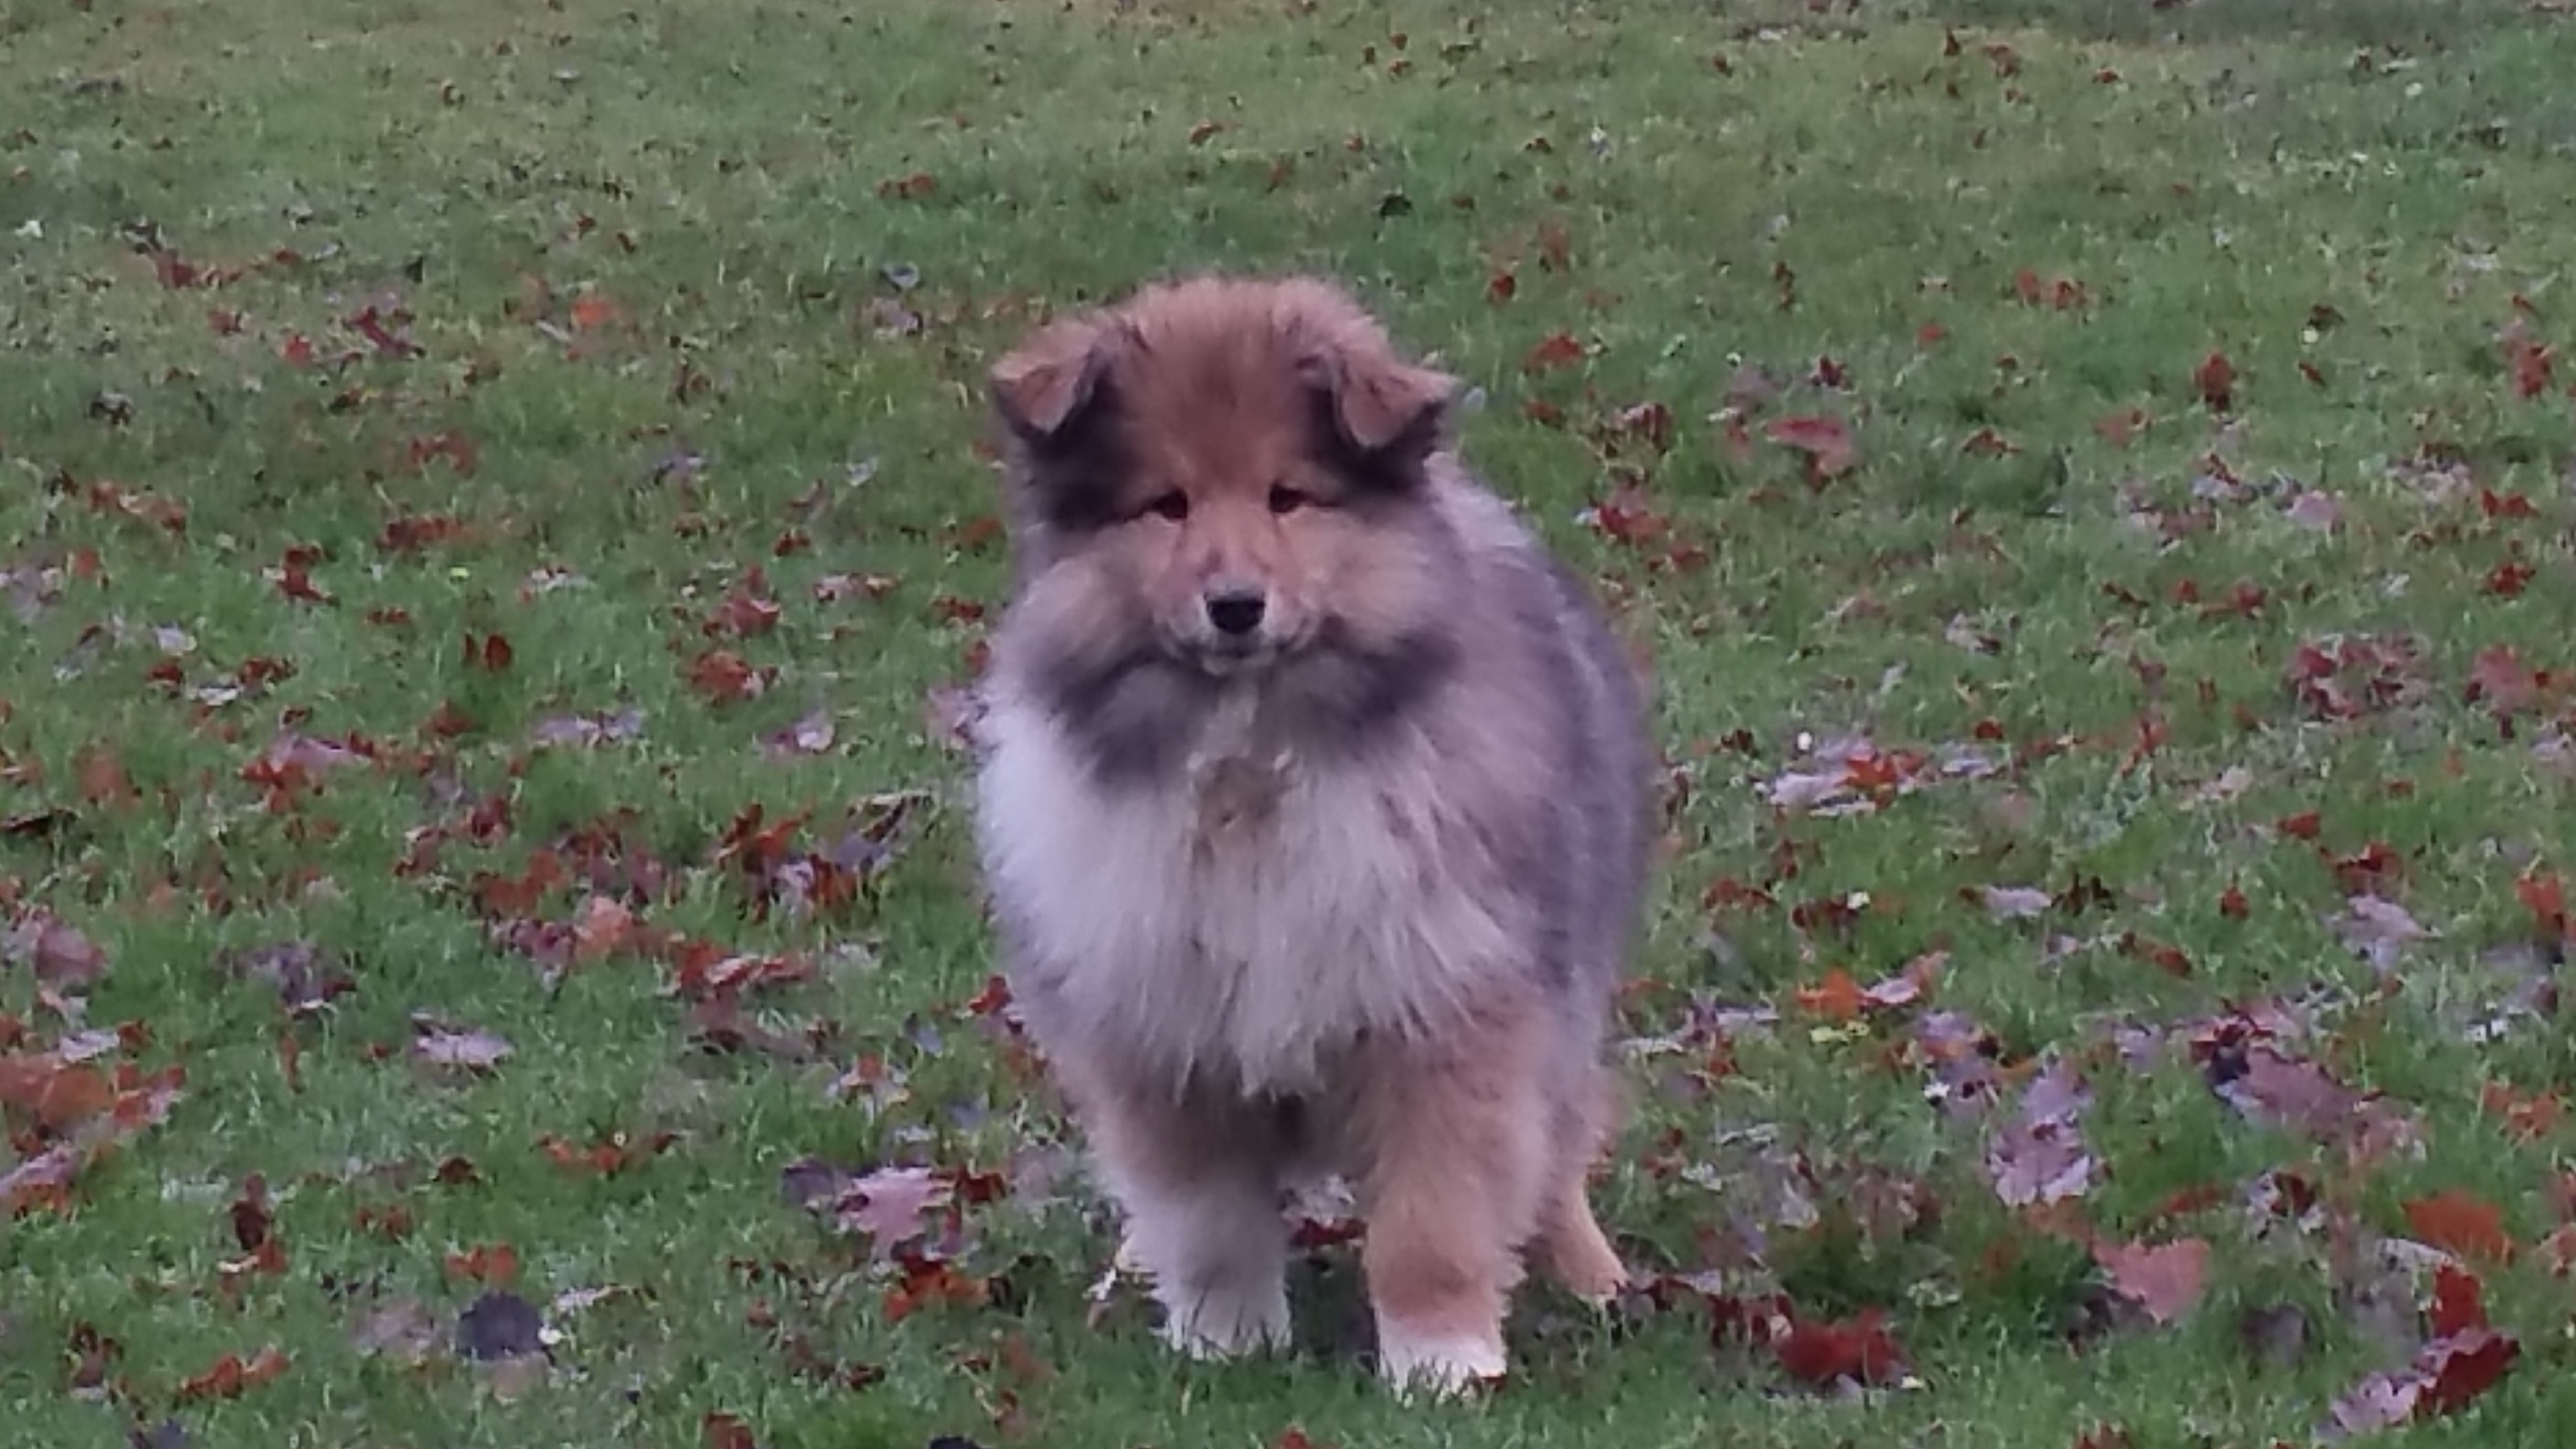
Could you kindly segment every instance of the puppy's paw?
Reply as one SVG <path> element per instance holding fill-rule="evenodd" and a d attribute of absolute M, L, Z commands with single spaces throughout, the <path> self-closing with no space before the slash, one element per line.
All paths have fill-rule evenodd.
<path fill-rule="evenodd" d="M 1213 1285 L 1164 1299 L 1163 1339 L 1174 1349 L 1200 1361 L 1221 1360 L 1287 1347 L 1291 1334 L 1291 1319 L 1283 1283 Z"/>
<path fill-rule="evenodd" d="M 1403 1398 L 1427 1395 L 1440 1400 L 1457 1397 L 1480 1385 L 1504 1378 L 1509 1364 L 1498 1334 L 1493 1337 L 1418 1335 L 1384 1322 L 1380 1323 L 1379 1368 L 1381 1378 Z"/>
<path fill-rule="evenodd" d="M 1614 1256 L 1606 1256 L 1576 1264 L 1570 1264 L 1561 1275 L 1562 1284 L 1570 1294 L 1594 1310 L 1606 1310 L 1629 1288 L 1632 1279 L 1622 1263 Z"/>

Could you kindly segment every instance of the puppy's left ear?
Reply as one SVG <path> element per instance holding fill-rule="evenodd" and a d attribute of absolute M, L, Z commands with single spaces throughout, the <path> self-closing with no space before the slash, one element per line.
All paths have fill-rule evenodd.
<path fill-rule="evenodd" d="M 1036 333 L 993 365 L 986 378 L 994 406 L 1012 430 L 1028 441 L 1041 443 L 1056 436 L 1098 399 L 1107 365 L 1102 326 L 1092 317 L 1078 317 L 1056 321 Z"/>
<path fill-rule="evenodd" d="M 1329 339 L 1303 362 L 1305 378 L 1328 397 L 1333 421 L 1344 439 L 1364 453 L 1381 454 L 1397 450 L 1427 453 L 1445 429 L 1458 380 L 1443 372 L 1403 361 L 1379 338 L 1346 335 Z"/>

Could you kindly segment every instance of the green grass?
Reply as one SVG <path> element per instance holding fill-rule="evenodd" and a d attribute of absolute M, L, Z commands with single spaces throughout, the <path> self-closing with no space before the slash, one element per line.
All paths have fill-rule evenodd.
<path fill-rule="evenodd" d="M 94 1066 L 186 1072 L 170 1112 L 0 1230 L 0 1391 L 17 1443 L 106 1444 L 174 1415 L 194 1445 L 717 1444 L 728 1413 L 770 1445 L 1271 1445 L 1294 1423 L 1321 1445 L 2067 1444 L 2103 1424 L 2141 1445 L 2301 1443 L 2362 1373 L 2394 1364 L 2323 1231 L 2252 1233 L 2241 1196 L 2267 1169 L 2304 1169 L 2348 1236 L 2407 1235 L 2405 1203 L 2453 1187 L 2498 1205 L 2520 1254 L 2479 1272 L 2521 1362 L 2466 1413 L 2392 1438 L 2542 1444 L 2576 1434 L 2576 1342 L 2545 1252 L 2569 1129 L 2510 1136 L 2480 1094 L 2564 1090 L 2576 1053 L 2546 1015 L 2476 1041 L 2533 926 L 2515 882 L 2572 860 L 2556 676 L 2507 732 L 2462 690 L 2482 649 L 2563 672 L 2576 615 L 2574 362 L 2524 398 L 2498 333 L 2523 303 L 2532 344 L 2576 348 L 2576 27 L 2508 4 L 1961 2 L 1909 17 L 1878 6 L 1150 4 L 135 4 L 0 0 L 0 570 L 0 907 L 57 916 L 109 958 L 73 1022 L 18 961 L 0 979 L 17 1082 L 79 1027 L 132 1027 Z M 953 751 L 926 721 L 932 691 L 961 683 L 1001 576 L 977 398 L 982 368 L 1036 313 L 1206 264 L 1330 269 L 1482 391 L 1468 456 L 1608 590 L 1659 669 L 1658 724 L 1683 782 L 1630 1030 L 1679 1031 L 1687 993 L 1783 1012 L 1732 1034 L 1728 1074 L 1638 1057 L 1639 1115 L 1599 1196 L 1641 1266 L 1689 1272 L 1755 1222 L 1768 1255 L 1731 1282 L 1826 1317 L 1885 1306 L 1918 1385 L 1818 1396 L 1676 1307 L 1615 1333 L 1536 1292 L 1514 1326 L 1523 1381 L 1486 1404 L 1399 1407 L 1335 1344 L 1352 1266 L 1325 1254 L 1307 1359 L 1187 1368 L 1151 1344 L 1129 1289 L 1095 1329 L 1082 1302 L 1112 1239 L 1079 1172 L 1044 1181 L 1063 1127 L 974 1000 L 989 972 Z M 1950 952 L 1927 1007 L 1966 1013 L 2018 1061 L 2277 999 L 2315 1027 L 2295 1049 L 2418 1114 L 2422 1149 L 2368 1160 L 2239 1118 L 2179 1056 L 2139 1072 L 2091 1055 L 2089 1218 L 2108 1239 L 2206 1237 L 2210 1290 L 2180 1323 L 2077 1336 L 2105 1301 L 2085 1252 L 2016 1221 L 1982 1166 L 1990 1125 L 1934 1110 L 1905 1042 L 1926 1006 L 1822 1022 L 1798 998 L 1839 967 L 1866 985 L 1928 949 Z M 628 897 L 645 928 L 814 968 L 742 1003 L 775 1049 L 703 1050 L 665 959 L 627 948 L 554 977 L 490 930 L 476 900 L 585 829 L 601 874 L 545 889 L 524 915 L 569 926 L 594 888 Z M 1004 1173 L 946 1245 L 994 1301 L 887 1315 L 888 1266 L 783 1201 L 780 1172 L 805 1156 Z M 865 897 L 815 913 L 756 908 L 719 846 L 753 805 L 825 850 L 873 795 L 930 794 Z M 500 1243 L 562 1339 L 548 1377 L 363 1350 L 360 1320 L 410 1300 L 446 1335 L 473 1294 L 448 1255 Z M 1759 792 L 1817 738 L 1864 729 L 1885 747 L 2020 760 L 1840 819 L 1778 813 Z M 2346 722 L 2309 719 L 2286 683 L 2302 641 L 2397 630 L 2420 636 L 2419 693 Z M 2430 928 L 2382 977 L 2337 939 L 2338 858 L 2380 842 L 2404 861 L 2389 895 Z M 1943 1209 L 1907 1232 L 1799 1226 L 1774 1189 L 1793 1156 L 1828 1210 L 1913 1182 Z M 355 985 L 300 1021 L 223 961 L 309 942 Z M 276 795 L 243 772 L 286 726 L 376 754 Z M 1812 489 L 1764 423 L 1794 413 L 1845 419 L 1861 465 Z M 407 1060 L 418 1012 L 514 1047 L 487 1075 L 436 1079 Z M 286 1271 L 240 1274 L 229 1206 L 263 1177 Z M 539 1142 L 677 1136 L 614 1177 L 565 1170 Z M 2087 910 L 1998 921 L 1975 891 L 2096 881 Z M 184 1381 L 273 1344 L 291 1366 L 236 1397 L 173 1401 Z M 1673 534 L 1637 547 L 1582 521 L 1624 476 Z M 758 698 L 718 704 L 690 676 L 710 649 L 776 672 Z M 2288 1303 L 2311 1319 L 2303 1353 L 2249 1355 L 2240 1315 Z M 632 739 L 533 747 L 543 721 L 635 709 Z M 1732 446 L 1718 417 L 1741 366 L 1780 382 Z M 2529 518 L 2430 487 L 2426 457 L 2454 457 Z M 883 1377 L 859 1390 L 797 1373 L 778 1335 Z M 79 1326 L 116 1341 L 104 1395 L 79 1389 Z M 777 758 L 760 741 L 824 710 L 826 751 Z M 710 635 L 742 593 L 776 599 L 773 630 Z M 420 351 L 380 350 L 346 320 L 374 303 Z M 268 575 L 298 546 L 326 603 L 292 598 Z M 2213 456 L 2243 485 L 2182 528 Z M 2194 381 L 2213 351 L 2236 373 L 2225 420 Z M 1669 412 L 1668 453 L 1617 422 L 1646 403 Z M 2332 533 L 2285 513 L 2302 487 L 2337 500 Z M 2158 1226 L 2167 1196 L 2206 1184 L 2221 1206 Z M 2123 931 L 2180 949 L 2187 977 L 2118 947 Z M 25 1091 L 8 1118 L 20 1155 L 48 1145 Z M 1534 374 L 1523 359 L 1561 331 L 1587 356 Z M 1776 906 L 1703 906 L 1717 881 L 1767 888 Z M 169 287 L 141 238 L 220 283 Z M 412 549 L 387 524 L 427 517 L 461 530 Z M 829 1092 L 862 1059 L 890 1084 Z M 1867 895 L 1844 931 L 1814 908 Z"/>

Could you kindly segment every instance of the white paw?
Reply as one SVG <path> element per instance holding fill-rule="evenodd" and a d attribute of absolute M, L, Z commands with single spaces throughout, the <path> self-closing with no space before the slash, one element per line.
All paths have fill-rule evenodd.
<path fill-rule="evenodd" d="M 1503 1377 L 1507 1370 L 1507 1358 L 1499 1338 L 1416 1336 L 1381 1321 L 1379 1328 L 1379 1365 L 1381 1377 L 1402 1396 L 1424 1391 L 1441 1398 L 1460 1394 L 1478 1383 Z"/>
<path fill-rule="evenodd" d="M 1197 1359 L 1226 1358 L 1265 1348 L 1286 1346 L 1290 1339 L 1290 1313 L 1285 1284 L 1285 1227 L 1272 1192 L 1262 1191 L 1204 1191 L 1185 1196 L 1140 1194 L 1131 1195 L 1126 1235 L 1118 1256 L 1122 1265 L 1142 1273 L 1163 1310 L 1162 1337 L 1175 1348 Z"/>
<path fill-rule="evenodd" d="M 1158 1286 L 1156 1296 L 1164 1308 L 1163 1338 L 1176 1349 L 1199 1360 L 1232 1358 L 1251 1352 L 1286 1347 L 1290 1339 L 1290 1313 L 1283 1281 L 1221 1282 L 1166 1294 Z"/>

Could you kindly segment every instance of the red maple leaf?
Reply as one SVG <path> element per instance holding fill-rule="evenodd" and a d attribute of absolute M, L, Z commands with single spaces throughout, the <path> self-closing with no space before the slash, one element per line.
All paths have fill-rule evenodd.
<path fill-rule="evenodd" d="M 2553 938 L 2565 935 L 2568 920 L 2563 883 L 2555 873 L 2536 869 L 2517 879 L 2515 886 L 2517 896 L 2532 913 L 2537 927 L 2544 934 Z"/>
<path fill-rule="evenodd" d="M 1604 537 L 1614 542 L 1640 547 L 1651 544 L 1669 532 L 1671 523 L 1647 492 L 1632 479 L 1622 481 L 1609 497 L 1591 505 L 1585 515 L 1591 526 Z"/>
<path fill-rule="evenodd" d="M 546 1134 L 538 1139 L 538 1145 L 557 1166 L 574 1173 L 594 1173 L 601 1176 L 615 1176 L 661 1153 L 678 1140 L 675 1132 L 656 1132 L 638 1142 L 624 1133 L 613 1133 L 590 1147 L 584 1148 L 556 1134 Z"/>
<path fill-rule="evenodd" d="M 0 1104 L 17 1110 L 43 1129 L 56 1132 L 111 1111 L 117 1102 L 112 1081 L 96 1067 L 83 1064 L 66 1065 L 56 1053 L 0 1057 Z"/>
<path fill-rule="evenodd" d="M 178 1387 L 175 1397 L 180 1403 L 202 1399 L 226 1399 L 239 1396 L 246 1389 L 268 1382 L 282 1375 L 290 1365 L 288 1357 L 272 1344 L 261 1349 L 246 1363 L 236 1354 L 226 1354 L 206 1372 L 186 1380 Z"/>
<path fill-rule="evenodd" d="M 989 974 L 986 983 L 978 993 L 964 1004 L 964 1009 L 970 1014 L 978 1016 L 998 1016 L 1011 1005 L 1012 997 L 1007 978 L 996 973 Z"/>
<path fill-rule="evenodd" d="M 1860 1015 L 1866 1003 L 1863 992 L 1854 979 L 1842 968 L 1836 967 L 1829 970 L 1821 981 L 1814 985 L 1797 987 L 1794 998 L 1801 1009 L 1834 1021 L 1849 1021 Z"/>
<path fill-rule="evenodd" d="M 2489 571 L 2482 585 L 2483 591 L 2504 598 L 2518 597 L 2538 572 L 2533 566 L 2520 559 L 2502 561 Z"/>
<path fill-rule="evenodd" d="M 2551 390 L 2554 349 L 2538 343 L 2529 337 L 2521 318 L 2516 318 L 2501 345 L 2505 359 L 2512 373 L 2514 392 L 2518 399 L 2538 398 Z"/>
<path fill-rule="evenodd" d="M 467 531 L 463 521 L 451 514 L 435 513 L 398 516 L 387 521 L 376 540 L 379 550 L 390 553 L 415 553 L 434 545 L 459 538 Z"/>
<path fill-rule="evenodd" d="M 2123 931 L 2119 941 L 2120 947 L 2127 954 L 2179 978 L 2191 977 L 2193 969 L 2189 956 L 2176 945 L 2141 935 L 2133 931 Z"/>
<path fill-rule="evenodd" d="M 752 666 L 732 651 L 717 649 L 700 655 L 691 662 L 688 671 L 689 683 L 716 704 L 728 704 L 756 697 L 763 693 L 776 675 L 776 666 Z"/>
<path fill-rule="evenodd" d="M 2520 493 L 2500 493 L 2482 485 L 2477 492 L 2481 514 L 2490 519 L 2529 520 L 2537 517 L 2537 507 L 2528 496 Z"/>
<path fill-rule="evenodd" d="M 2565 1100 L 2555 1091 L 2526 1094 L 2501 1081 L 2488 1081 L 2481 1090 L 2481 1109 L 2504 1123 L 2507 1134 L 2515 1141 L 2528 1143 L 2537 1141 L 2552 1133 L 2565 1113 Z"/>
<path fill-rule="evenodd" d="M 1905 1371 L 1904 1353 L 1885 1327 L 1885 1311 L 1872 1306 L 1843 1321 L 1793 1320 L 1788 1332 L 1774 1343 L 1774 1353 L 1786 1372 L 1802 1382 L 1820 1386 L 1847 1378 L 1868 1386 L 1895 1382 Z"/>
<path fill-rule="evenodd" d="M 2420 1420 L 2458 1411 L 2497 1383 L 2519 1357 L 2518 1340 L 2499 1331 L 2481 1328 L 2450 1336 L 2427 1346 L 2419 1359 L 2425 1374 L 2421 1392 L 2416 1401 L 2414 1416 Z"/>
<path fill-rule="evenodd" d="M 1582 345 L 1568 333 L 1560 331 L 1551 334 L 1533 347 L 1523 360 L 1522 368 L 1525 373 L 1537 373 L 1559 369 L 1581 361 L 1585 355 Z"/>
<path fill-rule="evenodd" d="M 2486 1328 L 2488 1324 L 2479 1278 L 2464 1270 L 2447 1263 L 2437 1266 L 2434 1297 L 2430 1312 L 2431 1325 L 2436 1338 L 2449 1338 L 2473 1330 Z"/>
<path fill-rule="evenodd" d="M 2203 402 L 2214 412 L 2225 413 L 2233 410 L 2232 388 L 2237 376 L 2233 366 L 2222 352 L 2213 351 L 2196 368 L 2193 377 L 2195 387 Z"/>
<path fill-rule="evenodd" d="M 274 1219 L 264 1179 L 260 1174 L 253 1174 L 245 1181 L 243 1195 L 230 1206 L 229 1213 L 236 1240 L 243 1251 L 254 1252 L 270 1241 L 274 1230 Z"/>
<path fill-rule="evenodd" d="M 990 1286 L 983 1280 L 965 1274 L 946 1261 L 905 1254 L 898 1255 L 902 1268 L 902 1282 L 886 1291 L 882 1309 L 889 1326 L 925 1308 L 946 1305 L 977 1308 L 987 1300 Z"/>
<path fill-rule="evenodd" d="M 1839 476 L 1858 466 L 1858 449 L 1844 421 L 1831 415 L 1807 415 L 1776 418 L 1765 424 L 1763 431 L 1767 439 L 1805 455 L 1810 483 Z"/>
<path fill-rule="evenodd" d="M 519 1261 L 514 1248 L 507 1244 L 475 1245 L 465 1251 L 450 1251 L 443 1262 L 448 1278 L 499 1285 L 509 1283 L 515 1278 Z"/>
<path fill-rule="evenodd" d="M 278 565 L 264 572 L 282 595 L 294 601 L 325 604 L 335 602 L 335 597 L 315 584 L 310 575 L 311 567 L 322 559 L 322 551 L 314 545 L 294 545 L 286 549 Z"/>
<path fill-rule="evenodd" d="M 2418 1240 L 2461 1257 L 2501 1263 L 2513 1260 L 2515 1244 L 2504 1228 L 2502 1210 L 2462 1189 L 2452 1188 L 2425 1197 L 2408 1200 L 2402 1206 L 2411 1231 Z"/>
<path fill-rule="evenodd" d="M 715 608 L 702 626 L 702 632 L 711 637 L 751 638 L 770 632 L 779 622 L 782 612 L 779 604 L 752 591 L 756 585 L 747 585 L 725 597 Z"/>

